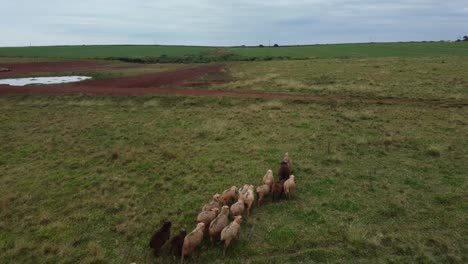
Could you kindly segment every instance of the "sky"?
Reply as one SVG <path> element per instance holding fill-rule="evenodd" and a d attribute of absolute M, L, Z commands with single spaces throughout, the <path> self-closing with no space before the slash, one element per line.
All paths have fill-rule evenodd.
<path fill-rule="evenodd" d="M 258 0 L 238 0 L 234 1 L 212 0 L 53 0 L 0 0 L 0 46 L 122 44 L 196 45 L 219 46 L 252 45 L 275 43 L 282 45 L 340 43 L 410 41 L 431 40 L 454 40 L 463 35 L 468 35 L 468 0 L 297 0 L 293 1 L 277 0 L 262 1 Z"/>

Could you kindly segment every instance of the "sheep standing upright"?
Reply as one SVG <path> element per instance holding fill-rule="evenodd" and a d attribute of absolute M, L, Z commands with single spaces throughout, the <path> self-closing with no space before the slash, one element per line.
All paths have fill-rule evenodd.
<path fill-rule="evenodd" d="M 220 204 L 219 206 L 221 196 L 219 195 L 221 194 L 215 194 L 210 202 L 210 203 L 204 205 L 204 208 L 203 206 L 202 211 L 209 211 L 215 208 L 221 209 L 220 208 Z"/>
<path fill-rule="evenodd" d="M 289 156 L 288 152 L 286 152 L 283 157 L 283 161 L 286 161 L 288 165 L 290 172 L 291 174 L 293 170 L 292 164 L 292 160 Z"/>
<path fill-rule="evenodd" d="M 248 188 L 247 192 L 245 193 L 245 197 L 244 201 L 246 205 L 247 209 L 246 207 L 247 212 L 247 216 L 250 216 L 250 212 L 253 204 L 255 200 L 254 190 L 254 186 L 252 185 L 251 184 Z"/>
<path fill-rule="evenodd" d="M 171 222 L 167 221 L 163 222 L 163 226 L 154 233 L 150 241 L 149 245 L 153 250 L 153 252 L 155 256 L 159 256 L 159 253 L 161 248 L 170 237 Z"/>
<path fill-rule="evenodd" d="M 228 221 L 229 207 L 227 206 L 223 206 L 221 211 L 219 215 L 210 223 L 209 230 L 210 241 L 213 243 L 215 241 L 219 240 L 220 234 L 224 227 L 228 226 Z"/>
<path fill-rule="evenodd" d="M 293 175 L 291 175 L 289 179 L 285 181 L 284 186 L 284 192 L 288 198 L 289 199 L 291 198 L 292 194 L 295 190 L 296 186 L 295 183 L 295 176 Z"/>
<path fill-rule="evenodd" d="M 274 178 L 273 173 L 271 169 L 269 169 L 263 178 L 263 182 L 264 184 L 268 184 L 271 187 L 272 186 L 274 182 Z"/>
<path fill-rule="evenodd" d="M 284 159 L 281 163 L 278 173 L 280 182 L 282 180 L 286 181 L 289 177 L 291 174 L 291 172 L 288 165 L 287 161 L 284 161 Z"/>
<path fill-rule="evenodd" d="M 238 237 L 240 230 L 240 226 L 242 222 L 242 216 L 236 216 L 233 222 L 224 228 L 221 233 L 221 241 L 225 242 L 224 246 L 223 255 L 225 257 L 227 249 L 234 238 Z"/>
<path fill-rule="evenodd" d="M 237 187 L 236 186 L 232 186 L 231 188 L 224 191 L 221 196 L 221 201 L 224 206 L 232 203 L 232 199 L 233 200 L 235 196 L 237 191 Z"/>
<path fill-rule="evenodd" d="M 256 189 L 258 200 L 258 204 L 260 207 L 263 203 L 266 197 L 270 194 L 271 188 L 269 184 L 264 184 L 260 186 Z"/>
<path fill-rule="evenodd" d="M 241 215 L 244 213 L 245 207 L 244 200 L 244 196 L 239 194 L 238 200 L 239 201 L 235 203 L 230 207 L 231 215 L 235 217 L 236 216 Z"/>
<path fill-rule="evenodd" d="M 178 235 L 174 237 L 170 240 L 170 253 L 177 257 L 181 256 L 182 250 L 183 245 L 186 234 L 186 230 L 185 229 L 181 229 Z"/>
<path fill-rule="evenodd" d="M 202 241 L 203 237 L 203 232 L 206 226 L 202 223 L 198 223 L 195 229 L 190 233 L 186 236 L 185 236 L 181 254 L 181 263 L 185 262 L 184 261 L 184 257 L 186 257 L 192 254 L 192 253 L 196 248 Z"/>
<path fill-rule="evenodd" d="M 280 196 L 283 194 L 284 188 L 284 180 L 280 180 L 280 181 L 275 182 L 272 187 L 272 192 L 273 200 L 275 200 L 282 197 Z"/>
<path fill-rule="evenodd" d="M 213 219 L 214 220 L 217 217 L 219 213 L 219 209 L 217 208 L 213 208 L 212 210 L 208 211 L 201 211 L 197 217 L 197 222 L 201 222 L 205 224 L 205 226 L 209 226 L 209 225 Z"/>

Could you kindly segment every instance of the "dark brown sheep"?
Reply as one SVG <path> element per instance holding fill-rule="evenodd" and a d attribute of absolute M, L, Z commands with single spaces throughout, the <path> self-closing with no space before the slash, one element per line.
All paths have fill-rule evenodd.
<path fill-rule="evenodd" d="M 291 172 L 289 168 L 288 163 L 287 161 L 283 160 L 281 163 L 278 174 L 279 175 L 279 179 L 280 181 L 283 180 L 285 181 L 290 178 L 289 177 L 291 174 Z"/>
<path fill-rule="evenodd" d="M 161 248 L 170 237 L 171 222 L 167 221 L 165 221 L 162 227 L 154 233 L 150 241 L 149 245 L 153 250 L 153 252 L 155 256 L 159 256 L 159 253 Z"/>
<path fill-rule="evenodd" d="M 282 195 L 284 191 L 284 180 L 280 180 L 280 181 L 275 182 L 272 187 L 272 196 L 274 200 L 281 198 Z"/>
<path fill-rule="evenodd" d="M 178 235 L 174 237 L 170 240 L 170 253 L 177 257 L 181 256 L 184 239 L 186 235 L 186 231 L 185 229 L 181 229 Z"/>

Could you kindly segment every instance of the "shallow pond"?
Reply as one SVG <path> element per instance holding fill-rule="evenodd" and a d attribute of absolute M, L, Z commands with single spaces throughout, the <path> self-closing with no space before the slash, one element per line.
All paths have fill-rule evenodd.
<path fill-rule="evenodd" d="M 20 78 L 4 79 L 0 79 L 0 84 L 5 84 L 13 86 L 22 86 L 34 84 L 58 84 L 65 83 L 78 82 L 90 79 L 93 77 L 83 76 L 59 76 L 57 77 L 40 77 Z"/>

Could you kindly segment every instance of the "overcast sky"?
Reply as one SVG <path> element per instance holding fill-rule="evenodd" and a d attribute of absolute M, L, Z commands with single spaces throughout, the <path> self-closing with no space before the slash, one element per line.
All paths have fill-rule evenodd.
<path fill-rule="evenodd" d="M 0 0 L 0 46 L 56 45 L 83 44 L 164 44 L 225 46 L 236 45 L 253 45 L 273 43 L 284 44 L 304 44 L 327 43 L 407 41 L 414 40 L 453 40 L 462 35 L 468 35 L 468 0 L 296 0 L 292 1 L 280 0 L 237 0 L 231 1 L 211 0 L 52 0 Z"/>

